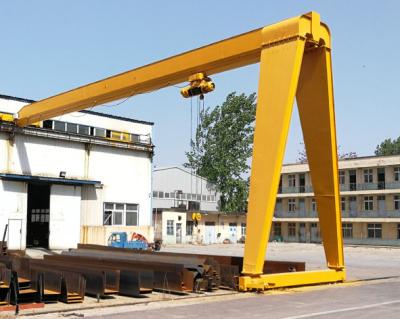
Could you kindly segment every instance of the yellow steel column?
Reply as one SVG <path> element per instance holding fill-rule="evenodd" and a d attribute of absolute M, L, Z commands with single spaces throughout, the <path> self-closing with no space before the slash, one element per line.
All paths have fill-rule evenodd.
<path fill-rule="evenodd" d="M 297 101 L 311 176 L 319 216 L 321 231 L 328 267 L 339 270 L 344 267 L 341 224 L 341 212 L 339 194 L 336 138 L 331 59 L 330 49 L 323 47 L 308 50 L 304 54 L 297 93 Z"/>
<path fill-rule="evenodd" d="M 276 199 L 285 147 L 289 128 L 294 99 L 296 92 L 299 74 L 304 50 L 305 40 L 299 37 L 295 37 L 283 43 L 269 45 L 262 50 L 261 55 L 260 72 L 253 152 L 247 220 L 247 231 L 244 256 L 243 274 L 252 275 L 262 274 L 264 261 Z"/>

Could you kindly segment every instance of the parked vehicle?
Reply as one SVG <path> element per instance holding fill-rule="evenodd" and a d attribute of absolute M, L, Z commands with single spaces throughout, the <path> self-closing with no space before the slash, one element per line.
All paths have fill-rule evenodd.
<path fill-rule="evenodd" d="M 157 240 L 153 243 L 149 243 L 145 236 L 134 232 L 131 237 L 131 241 L 128 241 L 128 237 L 126 232 L 113 232 L 108 239 L 108 246 L 112 247 L 123 248 L 142 250 L 148 250 L 159 251 L 161 248 L 161 240 Z"/>

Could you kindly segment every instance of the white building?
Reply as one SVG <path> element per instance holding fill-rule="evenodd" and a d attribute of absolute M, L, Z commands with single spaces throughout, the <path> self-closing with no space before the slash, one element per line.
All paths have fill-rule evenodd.
<path fill-rule="evenodd" d="M 152 123 L 82 110 L 39 123 L 34 127 L 19 128 L 8 122 L 0 121 L 0 234 L 7 223 L 9 230 L 6 238 L 10 249 L 23 249 L 30 246 L 38 246 L 53 249 L 61 249 L 74 247 L 80 242 L 87 242 L 105 244 L 110 232 L 117 230 L 132 232 L 137 231 L 151 237 L 151 168 L 153 152 L 152 137 Z M 24 99 L 0 95 L 0 113 L 16 113 L 23 106 L 34 101 Z"/>
<path fill-rule="evenodd" d="M 198 232 L 199 228 L 194 230 L 191 216 L 193 212 L 201 212 L 203 216 L 210 214 L 214 214 L 218 215 L 218 205 L 219 195 L 216 191 L 214 186 L 205 179 L 184 168 L 176 166 L 169 167 L 155 168 L 153 171 L 153 201 L 152 201 L 155 232 L 157 238 L 162 238 L 164 243 L 169 244 L 192 242 L 205 242 L 205 237 L 202 232 Z M 212 239 L 213 242 L 216 237 L 215 229 L 213 236 L 205 236 Z"/>
<path fill-rule="evenodd" d="M 153 209 L 182 208 L 191 211 L 218 211 L 218 204 L 219 196 L 216 191 L 214 186 L 205 179 L 189 171 L 191 170 L 176 166 L 166 167 L 155 168 L 153 171 Z"/>

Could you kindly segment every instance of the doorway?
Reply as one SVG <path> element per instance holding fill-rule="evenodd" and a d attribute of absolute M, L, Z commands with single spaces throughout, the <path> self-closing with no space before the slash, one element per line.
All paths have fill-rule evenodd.
<path fill-rule="evenodd" d="M 176 242 L 177 244 L 181 244 L 182 242 L 182 223 L 176 223 Z"/>
<path fill-rule="evenodd" d="M 40 184 L 28 183 L 28 198 L 27 229 L 27 238 L 26 243 L 27 247 L 42 247 L 47 249 L 49 245 L 49 224 L 50 202 L 50 184 Z"/>

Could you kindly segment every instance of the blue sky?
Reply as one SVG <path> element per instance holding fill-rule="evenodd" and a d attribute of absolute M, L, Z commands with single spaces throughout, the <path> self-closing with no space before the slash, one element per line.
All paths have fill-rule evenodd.
<path fill-rule="evenodd" d="M 343 152 L 355 151 L 360 155 L 372 155 L 377 144 L 385 138 L 399 136 L 399 121 L 400 61 L 399 57 L 400 1 L 296 1 L 292 0 L 270 1 L 149 1 L 14 1 L 1 1 L 0 8 L 1 60 L 0 93 L 21 97 L 39 99 L 182 52 L 294 16 L 313 10 L 319 12 L 323 21 L 330 25 L 333 41 L 333 64 L 338 142 Z M 185 163 L 184 151 L 188 150 L 190 135 L 190 100 L 181 98 L 177 88 L 172 87 L 148 94 L 134 97 L 117 107 L 97 107 L 98 111 L 136 118 L 154 122 L 155 166 Z M 205 105 L 211 107 L 220 104 L 231 91 L 250 93 L 257 90 L 258 64 L 213 76 L 217 87 L 216 91 L 206 96 Z M 286 152 L 286 162 L 295 162 L 302 139 L 297 110 L 293 115 L 292 124 Z"/>

